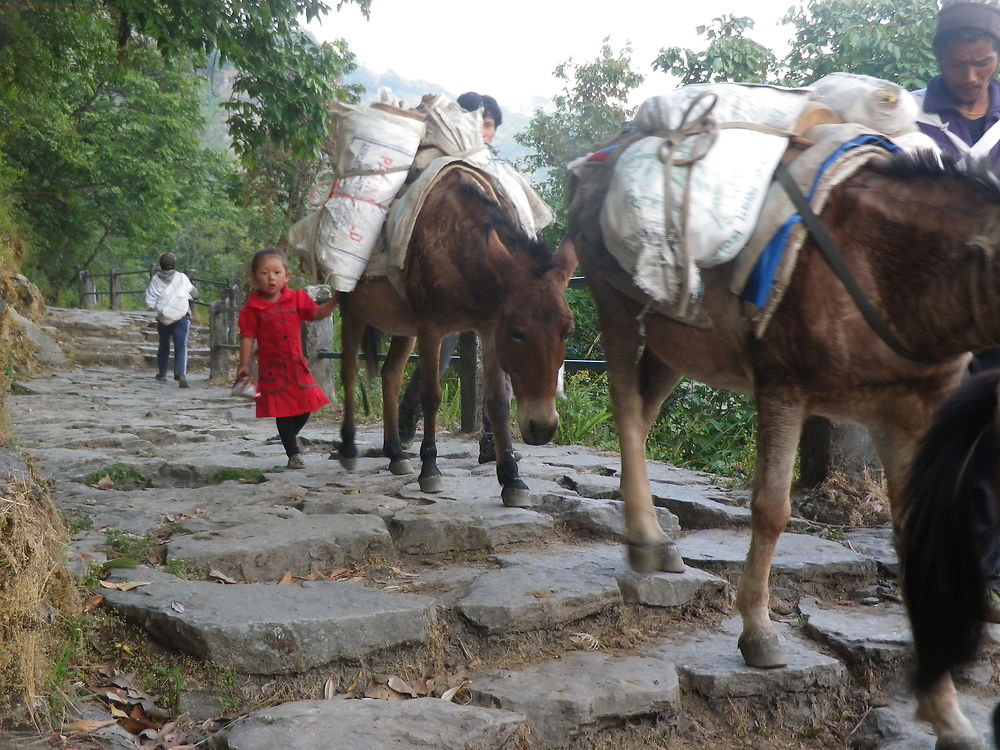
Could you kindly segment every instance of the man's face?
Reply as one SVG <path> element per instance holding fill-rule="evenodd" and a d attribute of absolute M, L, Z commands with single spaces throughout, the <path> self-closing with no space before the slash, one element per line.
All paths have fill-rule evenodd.
<path fill-rule="evenodd" d="M 495 136 L 497 127 L 495 121 L 492 117 L 484 116 L 483 121 L 483 139 L 486 144 L 491 144 L 494 136 Z"/>
<path fill-rule="evenodd" d="M 975 42 L 957 42 L 947 47 L 941 52 L 939 61 L 946 86 L 951 94 L 961 106 L 968 108 L 975 107 L 982 96 L 984 96 L 998 65 L 998 55 L 992 44 L 986 40 Z"/>

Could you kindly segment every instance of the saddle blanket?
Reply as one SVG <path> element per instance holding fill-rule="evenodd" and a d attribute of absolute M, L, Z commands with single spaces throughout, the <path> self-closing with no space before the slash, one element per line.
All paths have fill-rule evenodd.
<path fill-rule="evenodd" d="M 748 313 L 756 336 L 762 336 L 790 281 L 800 250 L 809 233 L 781 184 L 775 181 L 768 190 L 760 218 L 745 248 L 735 263 L 729 289 L 752 305 Z M 815 143 L 789 165 L 788 169 L 815 213 L 820 214 L 832 190 L 854 174 L 873 158 L 900 150 L 900 146 L 884 136 L 871 133 L 871 128 L 855 123 L 818 125 L 806 131 L 803 136 Z"/>

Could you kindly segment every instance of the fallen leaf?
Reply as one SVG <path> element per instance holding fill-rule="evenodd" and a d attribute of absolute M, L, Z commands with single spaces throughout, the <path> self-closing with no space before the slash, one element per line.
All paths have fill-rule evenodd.
<path fill-rule="evenodd" d="M 388 700 L 391 692 L 385 685 L 372 685 L 366 690 L 364 694 L 366 698 L 382 700 Z"/>
<path fill-rule="evenodd" d="M 105 474 L 97 483 L 95 486 L 99 489 L 106 490 L 112 489 L 115 486 L 113 481 L 108 474 Z"/>
<path fill-rule="evenodd" d="M 293 581 L 293 575 L 291 571 L 287 571 L 278 582 L 280 586 L 281 585 L 291 584 Z"/>
<path fill-rule="evenodd" d="M 115 722 L 111 720 L 104 721 L 80 719 L 69 723 L 63 726 L 63 730 L 85 732 L 92 732 L 98 729 L 113 725 Z"/>
<path fill-rule="evenodd" d="M 326 682 L 324 686 L 324 699 L 329 700 L 333 699 L 336 694 L 336 686 L 333 678 L 329 678 Z"/>
<path fill-rule="evenodd" d="M 447 701 L 452 701 L 467 685 L 472 684 L 468 681 L 463 680 L 461 683 L 449 689 L 442 694 L 441 699 Z"/>
<path fill-rule="evenodd" d="M 152 582 L 140 581 L 132 581 L 130 582 L 125 582 L 117 585 L 118 590 L 125 591 L 129 591 L 138 587 L 147 586 L 152 584 Z"/>
<path fill-rule="evenodd" d="M 313 581 L 318 581 L 323 575 L 318 571 L 312 571 L 306 578 L 306 580 Z"/>
<path fill-rule="evenodd" d="M 185 613 L 185 608 L 183 604 L 174 600 L 170 605 L 171 609 L 179 613 Z"/>
<path fill-rule="evenodd" d="M 396 676 L 390 676 L 387 681 L 388 686 L 393 690 L 399 693 L 413 695 L 413 689 L 407 682 Z"/>
<path fill-rule="evenodd" d="M 83 605 L 83 611 L 88 612 L 94 609 L 104 601 L 105 597 L 102 595 L 95 595 L 88 598 Z"/>
<path fill-rule="evenodd" d="M 209 577 L 217 579 L 222 582 L 228 584 L 236 584 L 237 581 L 220 571 L 216 569 L 211 569 L 209 573 Z"/>
<path fill-rule="evenodd" d="M 331 580 L 335 580 L 351 572 L 350 569 L 344 568 L 339 568 L 333 570 L 329 572 L 328 577 Z"/>
<path fill-rule="evenodd" d="M 114 705 L 110 705 L 109 708 L 111 715 L 116 718 L 128 718 L 128 713 L 127 713 Z"/>

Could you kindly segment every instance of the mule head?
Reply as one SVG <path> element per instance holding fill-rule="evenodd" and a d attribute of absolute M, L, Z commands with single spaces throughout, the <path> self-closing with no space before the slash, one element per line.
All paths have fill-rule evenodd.
<path fill-rule="evenodd" d="M 573 331 L 573 317 L 563 293 L 576 266 L 576 253 L 571 243 L 566 242 L 555 255 L 542 264 L 522 264 L 517 283 L 511 285 L 498 311 L 494 327 L 494 347 L 500 367 L 509 375 L 517 402 L 518 423 L 524 441 L 534 446 L 550 441 L 558 428 L 559 417 L 555 407 L 558 373 L 564 362 L 566 342 Z"/>

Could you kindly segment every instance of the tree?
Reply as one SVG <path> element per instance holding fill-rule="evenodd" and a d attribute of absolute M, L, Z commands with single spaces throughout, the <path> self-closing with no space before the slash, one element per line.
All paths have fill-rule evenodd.
<path fill-rule="evenodd" d="M 682 85 L 722 81 L 765 82 L 775 79 L 777 62 L 773 52 L 759 43 L 745 37 L 744 33 L 754 27 L 754 21 L 748 17 L 731 15 L 714 18 L 711 25 L 699 25 L 695 31 L 708 39 L 708 45 L 702 52 L 696 52 L 688 48 L 672 47 L 661 49 L 659 56 L 653 62 L 653 67 L 678 76 Z"/>
<path fill-rule="evenodd" d="M 231 101 L 225 105 L 230 112 L 228 122 L 235 152 L 251 163 L 264 145 L 287 150 L 294 157 L 318 158 L 329 133 L 328 104 L 338 98 L 338 82 L 355 68 L 354 59 L 343 42 L 316 44 L 297 24 L 302 15 L 309 21 L 328 14 L 332 6 L 325 0 L 269 0 L 265 2 L 227 2 L 223 0 L 104 0 L 112 17 L 117 20 L 119 53 L 126 54 L 132 40 L 151 37 L 165 56 L 172 57 L 194 51 L 201 59 L 218 52 L 220 63 L 230 63 L 238 70 Z M 356 3 L 367 17 L 371 0 L 337 0 L 338 9 L 348 2 Z"/>
<path fill-rule="evenodd" d="M 790 10 L 782 20 L 795 26 L 796 32 L 790 51 L 781 65 L 787 72 L 784 81 L 792 86 L 808 83 L 835 71 L 864 74 L 892 81 L 908 89 L 923 88 L 938 71 L 931 44 L 936 20 L 937 0 L 913 0 L 901 3 L 895 0 L 810 0 L 806 4 Z"/>

